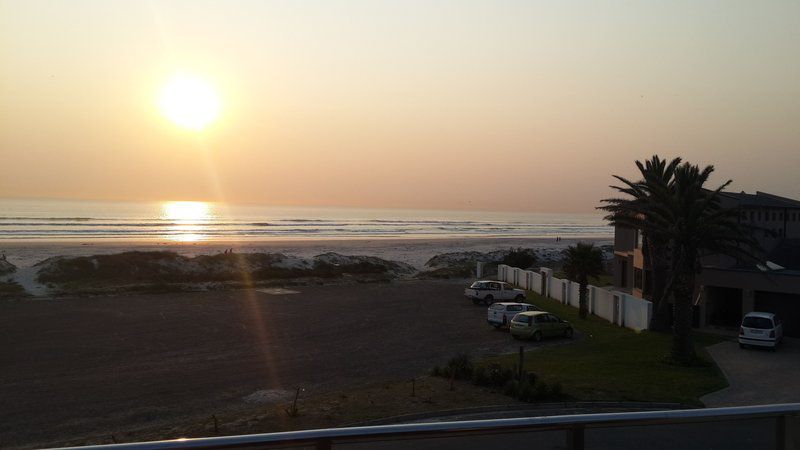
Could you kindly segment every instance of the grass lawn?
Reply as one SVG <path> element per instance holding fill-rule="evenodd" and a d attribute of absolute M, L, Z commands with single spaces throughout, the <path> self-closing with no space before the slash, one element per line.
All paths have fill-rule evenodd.
<path fill-rule="evenodd" d="M 528 301 L 572 323 L 575 329 L 585 334 L 583 339 L 571 345 L 548 347 L 525 353 L 525 370 L 534 371 L 544 382 L 561 382 L 565 394 L 578 401 L 636 401 L 675 402 L 692 405 L 701 405 L 698 397 L 728 386 L 725 378 L 703 348 L 728 338 L 720 336 L 694 333 L 694 342 L 699 355 L 710 363 L 704 367 L 679 367 L 666 364 L 661 361 L 670 352 L 672 336 L 668 334 L 649 332 L 636 332 L 612 324 L 598 317 L 591 316 L 586 320 L 579 319 L 577 308 L 562 305 L 558 301 L 545 298 L 533 292 L 528 292 Z M 513 365 L 517 360 L 517 355 L 506 355 L 487 361 Z"/>
<path fill-rule="evenodd" d="M 614 283 L 614 278 L 613 274 L 603 274 L 597 277 L 589 279 L 589 284 L 600 287 L 608 286 L 612 286 Z M 557 271 L 552 274 L 556 278 L 564 279 L 568 278 L 563 271 Z M 533 295 L 537 295 L 534 292 Z"/>

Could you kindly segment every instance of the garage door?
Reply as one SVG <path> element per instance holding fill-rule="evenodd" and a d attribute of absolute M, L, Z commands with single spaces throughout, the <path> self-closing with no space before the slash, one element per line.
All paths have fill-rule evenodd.
<path fill-rule="evenodd" d="M 776 314 L 781 317 L 784 323 L 784 335 L 792 337 L 800 337 L 800 294 L 788 294 L 756 291 L 755 296 L 755 311 L 771 312 Z"/>

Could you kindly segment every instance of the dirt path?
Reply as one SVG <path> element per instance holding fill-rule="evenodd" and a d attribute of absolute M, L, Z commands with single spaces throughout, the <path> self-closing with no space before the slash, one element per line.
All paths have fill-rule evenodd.
<path fill-rule="evenodd" d="M 243 398 L 261 390 L 289 390 L 297 386 L 306 387 L 307 395 L 378 380 L 403 380 L 423 373 L 461 351 L 481 355 L 513 351 L 520 345 L 503 332 L 494 331 L 485 324 L 485 308 L 472 305 L 462 295 L 464 282 L 413 281 L 392 283 L 295 288 L 301 292 L 272 294 L 249 290 L 222 292 L 139 295 L 63 300 L 34 300 L 0 303 L 0 367 L 0 397 L 5 405 L 0 412 L 0 446 L 21 445 L 31 441 L 84 435 L 92 433 L 107 435 L 119 428 L 151 424 L 187 415 L 211 413 L 245 404 Z M 543 345 L 559 345 L 565 342 L 556 339 Z"/>

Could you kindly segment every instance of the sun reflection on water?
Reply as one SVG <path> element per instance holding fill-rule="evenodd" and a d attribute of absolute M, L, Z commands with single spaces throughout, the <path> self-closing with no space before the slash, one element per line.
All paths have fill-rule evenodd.
<path fill-rule="evenodd" d="M 169 233 L 166 237 L 172 240 L 182 242 L 193 242 L 202 240 L 207 238 L 206 233 L 208 230 L 208 226 L 214 218 L 209 204 L 205 202 L 189 201 L 170 201 L 162 204 L 162 210 L 161 219 L 174 223 L 169 228 Z"/>

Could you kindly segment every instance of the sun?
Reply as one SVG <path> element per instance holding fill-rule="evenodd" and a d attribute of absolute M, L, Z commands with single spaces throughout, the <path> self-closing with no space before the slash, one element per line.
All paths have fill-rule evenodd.
<path fill-rule="evenodd" d="M 159 99 L 159 106 L 163 114 L 170 120 L 177 125 L 190 130 L 199 131 L 205 128 L 216 120 L 219 115 L 221 106 L 219 96 L 211 84 L 197 76 L 181 74 L 173 76 L 162 88 Z"/>

